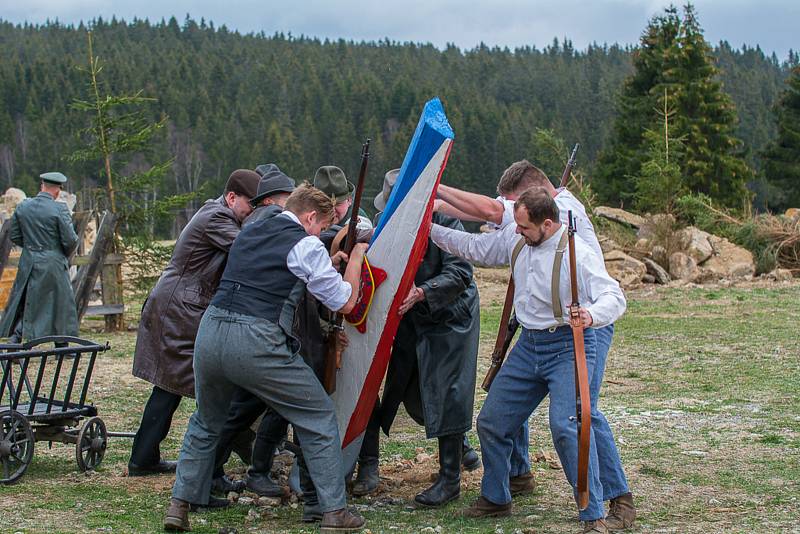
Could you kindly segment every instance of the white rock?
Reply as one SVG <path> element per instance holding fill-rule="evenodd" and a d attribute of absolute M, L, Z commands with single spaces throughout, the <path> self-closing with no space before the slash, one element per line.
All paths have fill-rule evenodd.
<path fill-rule="evenodd" d="M 639 283 L 647 272 L 645 264 L 619 250 L 613 250 L 604 255 L 605 265 L 610 276 L 615 279 L 624 287 L 629 287 Z"/>

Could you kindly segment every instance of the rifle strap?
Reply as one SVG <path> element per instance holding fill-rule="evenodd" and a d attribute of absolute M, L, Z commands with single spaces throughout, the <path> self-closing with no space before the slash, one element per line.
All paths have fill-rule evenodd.
<path fill-rule="evenodd" d="M 525 244 L 525 240 L 522 236 L 516 243 L 512 252 L 511 259 L 511 276 L 513 279 L 514 268 L 519 255 L 521 252 Z"/>
<path fill-rule="evenodd" d="M 568 239 L 568 231 L 565 229 L 560 240 L 555 253 L 554 262 L 552 270 L 551 288 L 552 308 L 554 317 L 559 325 L 567 324 L 563 317 L 563 308 L 560 296 L 560 279 L 564 253 L 567 247 Z"/>

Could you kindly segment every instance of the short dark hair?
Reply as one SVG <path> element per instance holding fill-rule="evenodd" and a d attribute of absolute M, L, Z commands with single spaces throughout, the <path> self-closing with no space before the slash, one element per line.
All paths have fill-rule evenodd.
<path fill-rule="evenodd" d="M 527 160 L 521 160 L 512 164 L 505 170 L 498 183 L 497 188 L 498 195 L 505 195 L 536 186 L 540 187 L 550 182 L 546 174 Z"/>
<path fill-rule="evenodd" d="M 516 201 L 514 206 L 515 210 L 525 206 L 530 221 L 534 224 L 542 224 L 547 218 L 554 222 L 559 222 L 559 209 L 556 203 L 550 194 L 544 189 L 540 187 L 536 187 L 525 190 Z"/>
<path fill-rule="evenodd" d="M 335 215 L 333 198 L 328 196 L 324 192 L 306 182 L 295 189 L 290 195 L 286 202 L 284 209 L 298 215 L 312 211 L 316 211 L 320 218 L 326 218 L 332 221 Z"/>

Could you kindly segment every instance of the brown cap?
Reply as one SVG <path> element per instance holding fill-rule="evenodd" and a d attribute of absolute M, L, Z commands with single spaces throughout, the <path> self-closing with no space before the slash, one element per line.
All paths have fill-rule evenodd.
<path fill-rule="evenodd" d="M 245 196 L 249 199 L 256 196 L 259 182 L 261 178 L 256 172 L 248 169 L 236 169 L 229 177 L 226 183 L 225 189 L 225 193 L 232 192 Z"/>

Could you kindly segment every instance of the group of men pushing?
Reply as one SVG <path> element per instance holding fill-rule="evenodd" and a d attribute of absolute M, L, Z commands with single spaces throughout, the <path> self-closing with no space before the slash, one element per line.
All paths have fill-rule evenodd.
<path fill-rule="evenodd" d="M 311 183 L 298 186 L 273 163 L 231 173 L 222 196 L 206 202 L 182 231 L 170 261 L 144 305 L 137 338 L 133 374 L 154 384 L 135 438 L 128 468 L 130 477 L 176 471 L 176 479 L 163 527 L 169 530 L 190 530 L 188 512 L 199 507 L 225 507 L 229 501 L 211 494 L 247 489 L 264 496 L 282 496 L 286 490 L 270 476 L 274 451 L 285 438 L 288 423 L 302 454 L 298 455 L 304 522 L 320 521 L 322 531 L 352 531 L 364 527 L 365 519 L 347 509 L 340 440 L 332 401 L 321 384 L 327 336 L 343 335 L 328 327 L 329 312 L 349 313 L 358 299 L 361 268 L 372 224 L 364 217 L 350 213 L 353 186 L 337 166 L 320 167 Z M 580 515 L 586 533 L 630 528 L 636 513 L 611 430 L 597 403 L 615 323 L 627 306 L 618 283 L 607 275 L 598 241 L 583 205 L 564 188 L 556 189 L 542 172 L 526 160 L 514 163 L 503 173 L 495 199 L 439 185 L 428 249 L 405 299 L 382 397 L 377 399 L 364 438 L 351 493 L 364 496 L 378 489 L 379 429 L 388 434 L 400 404 L 439 446 L 439 475 L 434 483 L 414 498 L 419 507 L 439 507 L 459 497 L 461 469 L 478 469 L 482 462 L 465 437 L 472 425 L 479 332 L 479 302 L 471 264 L 510 265 L 515 283 L 513 302 L 522 333 L 495 379 L 476 422 L 484 466 L 480 498 L 462 513 L 471 518 L 511 515 L 513 497 L 535 490 L 528 452 L 528 417 L 548 393 L 550 430 L 568 482 L 576 488 L 578 455 L 572 334 L 563 302 L 570 302 L 570 275 L 564 255 L 567 213 L 575 215 L 578 290 L 591 395 L 591 443 L 588 467 L 590 501 Z M 163 461 L 159 449 L 182 397 L 196 398 L 178 462 Z M 329 251 L 337 231 L 351 217 L 359 217 L 360 238 L 350 254 Z M 244 481 L 229 480 L 222 469 L 233 449 L 251 466 Z M 465 232 L 459 220 L 490 221 L 497 231 L 477 235 Z M 374 206 L 383 210 L 399 171 L 389 171 Z M 249 427 L 262 415 L 255 439 Z M 18 322 L 5 318 L 7 336 Z"/>

